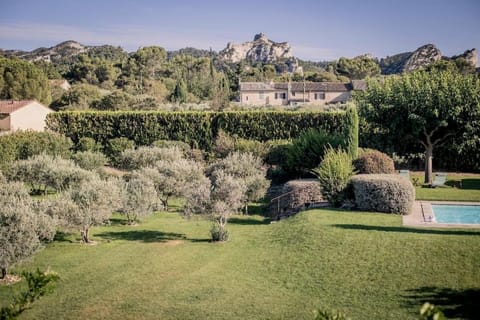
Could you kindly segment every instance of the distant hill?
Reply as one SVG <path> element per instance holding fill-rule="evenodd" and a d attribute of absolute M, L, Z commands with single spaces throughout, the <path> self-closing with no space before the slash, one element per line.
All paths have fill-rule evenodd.
<path fill-rule="evenodd" d="M 329 62 L 301 61 L 293 55 L 292 47 L 286 42 L 276 42 L 271 40 L 263 33 L 256 34 L 253 40 L 238 44 L 229 42 L 225 48 L 219 52 L 189 47 L 172 51 L 167 51 L 167 59 L 180 55 L 187 55 L 195 57 L 208 57 L 215 60 L 217 66 L 241 62 L 253 65 L 258 63 L 275 65 L 277 70 L 292 72 L 304 70 L 320 70 L 325 68 Z M 72 40 L 68 40 L 49 48 L 42 47 L 31 51 L 11 50 L 0 50 L 0 55 L 7 56 L 15 56 L 25 60 L 32 61 L 42 60 L 55 63 L 70 63 L 74 57 L 81 53 L 86 53 L 90 56 L 108 58 L 112 60 L 119 61 L 128 56 L 127 52 L 120 47 L 115 47 L 110 45 L 96 46 L 88 46 Z M 377 60 L 381 69 L 382 74 L 396 74 L 421 68 L 440 60 L 455 60 L 462 59 L 476 67 L 478 61 L 476 49 L 467 50 L 462 54 L 450 57 L 442 56 L 441 52 L 434 44 L 427 44 L 411 52 L 400 53 Z"/>

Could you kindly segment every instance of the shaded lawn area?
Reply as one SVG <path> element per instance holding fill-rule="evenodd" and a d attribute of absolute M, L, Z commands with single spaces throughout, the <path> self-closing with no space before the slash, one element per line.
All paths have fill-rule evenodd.
<path fill-rule="evenodd" d="M 174 213 L 157 214 L 138 226 L 123 225 L 118 217 L 114 225 L 93 229 L 93 240 L 99 241 L 97 245 L 80 245 L 74 236 L 64 235 L 18 269 L 48 268 L 59 273 L 61 279 L 53 293 L 41 299 L 22 315 L 20 319 L 297 319 L 313 319 L 313 310 L 320 308 L 341 310 L 353 319 L 415 319 L 421 306 L 425 300 L 437 304 L 449 318 L 475 319 L 473 305 L 478 302 L 480 286 L 480 230 L 439 230 L 406 228 L 401 226 L 401 217 L 391 215 L 318 209 L 303 212 L 294 217 L 269 225 L 261 216 L 236 216 L 229 223 L 231 240 L 226 243 L 215 244 L 208 241 L 210 223 L 200 220 L 184 220 Z M 11 291 L 0 286 L 0 301 L 6 301 Z"/>
<path fill-rule="evenodd" d="M 464 174 L 449 174 L 447 177 L 446 186 L 434 188 L 419 186 L 415 186 L 416 192 L 416 199 L 419 200 L 458 201 L 480 201 L 480 175 L 470 174 L 472 175 Z M 423 173 L 411 173 L 411 180 L 418 179 L 419 183 L 423 182 Z"/>

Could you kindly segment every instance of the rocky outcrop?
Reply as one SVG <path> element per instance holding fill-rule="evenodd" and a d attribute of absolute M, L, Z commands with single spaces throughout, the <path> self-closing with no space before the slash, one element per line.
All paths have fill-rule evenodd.
<path fill-rule="evenodd" d="M 226 48 L 219 52 L 219 57 L 226 61 L 236 63 L 245 60 L 252 62 L 273 63 L 281 61 L 285 63 L 289 66 L 289 71 L 292 72 L 298 67 L 298 62 L 296 58 L 294 58 L 290 45 L 286 42 L 275 42 L 267 38 L 265 34 L 261 33 L 256 35 L 252 41 L 237 44 L 230 42 L 228 43 Z"/>
<path fill-rule="evenodd" d="M 407 71 L 411 71 L 416 70 L 422 67 L 425 67 L 434 62 L 442 59 L 441 51 L 432 44 L 428 44 L 419 48 L 413 52 L 407 52 L 384 58 L 380 60 L 380 67 L 382 71 L 382 74 L 394 74 L 401 73 Z"/>
<path fill-rule="evenodd" d="M 454 60 L 459 58 L 463 58 L 464 59 L 475 67 L 477 66 L 478 62 L 478 52 L 476 48 L 472 48 L 474 49 L 467 50 L 462 54 L 460 55 L 452 56 L 451 59 Z"/>
<path fill-rule="evenodd" d="M 422 67 L 426 67 L 435 62 L 441 60 L 451 60 L 464 59 L 475 67 L 478 62 L 478 54 L 477 49 L 466 50 L 463 54 L 450 57 L 442 56 L 440 50 L 432 44 L 428 44 L 419 48 L 413 52 L 407 52 L 384 58 L 379 61 L 382 74 L 396 74 L 416 70 Z"/>

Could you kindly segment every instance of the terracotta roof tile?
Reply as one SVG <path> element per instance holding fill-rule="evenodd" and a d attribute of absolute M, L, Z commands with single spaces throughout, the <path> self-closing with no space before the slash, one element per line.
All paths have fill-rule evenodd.
<path fill-rule="evenodd" d="M 35 100 L 22 100 L 18 101 L 12 100 L 0 100 L 0 114 L 9 114 L 24 107 L 25 106 L 33 102 L 35 102 Z"/>

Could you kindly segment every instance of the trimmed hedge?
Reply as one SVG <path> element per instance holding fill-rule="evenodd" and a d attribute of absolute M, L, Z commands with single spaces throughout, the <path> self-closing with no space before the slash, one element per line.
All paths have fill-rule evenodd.
<path fill-rule="evenodd" d="M 360 174 L 391 174 L 395 173 L 394 160 L 386 154 L 376 150 L 372 150 L 361 154 L 358 158 L 353 161 L 355 168 Z"/>
<path fill-rule="evenodd" d="M 415 190 L 411 182 L 398 175 L 384 174 L 363 174 L 352 177 L 351 182 L 353 186 L 356 206 L 361 210 L 390 213 L 405 214 L 410 214 L 415 198 Z"/>
<path fill-rule="evenodd" d="M 346 134 L 345 112 L 295 112 L 283 111 L 213 112 L 133 112 L 129 111 L 111 112 L 88 111 L 82 112 L 60 112 L 48 114 L 47 125 L 49 129 L 68 136 L 76 143 L 83 137 L 89 137 L 105 145 L 112 138 L 124 137 L 134 141 L 136 145 L 149 145 L 156 140 L 176 140 L 185 142 L 192 146 L 206 150 L 212 150 L 217 132 L 221 129 L 230 135 L 245 139 L 264 141 L 278 139 L 290 139 L 298 136 L 308 128 L 322 129 L 331 133 Z"/>

